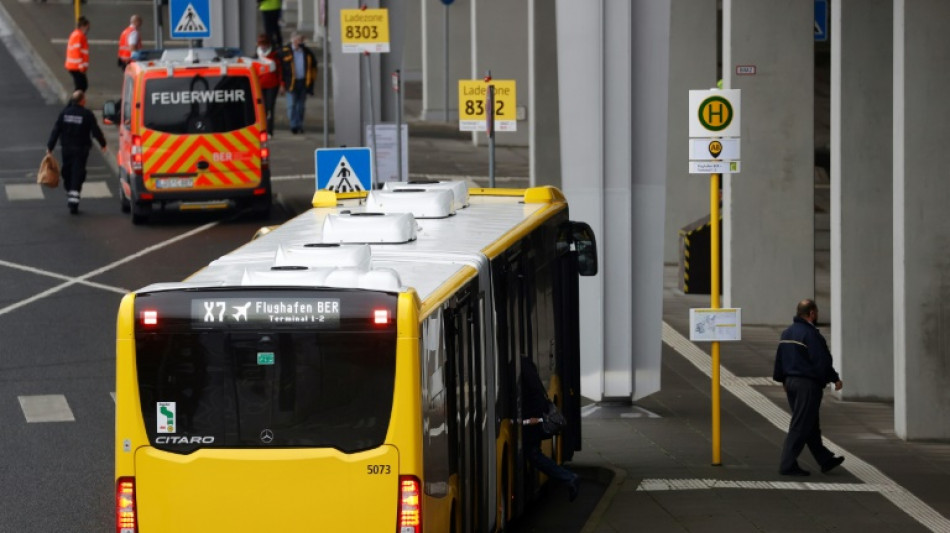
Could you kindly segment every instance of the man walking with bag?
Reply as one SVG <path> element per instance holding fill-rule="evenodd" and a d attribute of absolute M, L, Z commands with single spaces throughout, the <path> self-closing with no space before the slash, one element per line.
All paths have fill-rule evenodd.
<path fill-rule="evenodd" d="M 95 136 L 104 154 L 106 150 L 106 140 L 92 112 L 85 108 L 85 93 L 77 89 L 73 94 L 68 104 L 58 117 L 54 125 L 47 144 L 47 153 L 52 153 L 58 140 L 61 140 L 62 162 L 62 175 L 64 186 L 67 192 L 67 206 L 71 214 L 78 214 L 81 191 L 86 177 L 86 165 L 92 142 L 91 138 Z"/>

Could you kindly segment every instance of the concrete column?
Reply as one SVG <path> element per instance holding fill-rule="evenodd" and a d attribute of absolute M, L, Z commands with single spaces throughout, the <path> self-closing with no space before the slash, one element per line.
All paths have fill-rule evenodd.
<path fill-rule="evenodd" d="M 555 3 L 545 0 L 529 0 L 529 84 L 527 96 L 527 114 L 529 138 L 529 164 L 531 185 L 549 185 L 561 187 L 560 146 L 560 135 L 558 95 L 557 40 L 556 15 Z"/>
<path fill-rule="evenodd" d="M 814 81 L 813 2 L 781 0 L 723 0 L 723 87 L 742 90 L 741 107 L 742 166 L 740 174 L 723 175 L 723 306 L 742 308 L 743 321 L 748 324 L 784 324 L 790 322 L 797 301 L 814 295 Z M 736 65 L 756 66 L 756 76 L 735 76 Z"/>
<path fill-rule="evenodd" d="M 496 133 L 496 143 L 500 145 L 527 146 L 529 138 L 528 123 L 525 119 L 531 89 L 528 78 L 529 68 L 528 52 L 529 48 L 529 11 L 527 2 L 512 2 L 508 0 L 473 0 L 472 32 L 473 60 L 469 79 L 478 79 L 484 77 L 485 73 L 490 70 L 494 79 L 515 80 L 517 93 L 517 109 L 511 111 L 518 117 L 517 131 Z M 480 133 L 473 133 L 473 139 L 487 143 L 487 135 Z"/>
<path fill-rule="evenodd" d="M 329 0 L 328 27 L 330 37 L 330 59 L 332 106 L 333 114 L 330 121 L 334 124 L 334 139 L 337 146 L 345 145 L 351 147 L 363 146 L 362 126 L 364 119 L 362 112 L 363 86 L 362 73 L 363 69 L 360 54 L 342 53 L 341 38 L 340 9 L 355 9 L 360 7 L 359 0 Z M 374 2 L 370 7 L 377 7 Z"/>
<path fill-rule="evenodd" d="M 405 3 L 405 39 L 402 69 L 403 82 L 422 81 L 422 37 L 423 31 L 422 20 L 422 8 L 423 0 L 414 0 Z"/>
<path fill-rule="evenodd" d="M 396 96 L 392 88 L 392 73 L 403 68 L 403 62 L 404 50 L 407 32 L 407 10 L 405 0 L 382 0 L 379 6 L 388 10 L 390 26 L 390 52 L 385 54 L 379 54 L 379 97 L 376 118 L 377 122 L 396 123 Z"/>
<path fill-rule="evenodd" d="M 950 16 L 950 4 L 942 0 L 894 0 L 894 131 L 893 269 L 894 273 L 895 430 L 899 437 L 910 439 L 950 439 L 950 389 L 946 385 L 950 370 L 950 336 L 947 326 L 950 321 L 950 218 L 946 214 L 950 188 L 946 173 L 946 148 L 950 125 L 943 117 L 950 115 L 946 89 L 950 83 L 950 41 L 946 37 L 945 25 Z"/>
<path fill-rule="evenodd" d="M 422 88 L 423 92 L 421 118 L 427 121 L 439 121 L 458 122 L 458 79 L 470 79 L 472 66 L 471 43 L 471 20 L 472 0 L 456 0 L 449 7 L 435 1 L 424 1 L 421 6 L 422 24 Z M 445 40 L 446 22 L 448 26 L 449 47 L 446 51 Z M 447 82 L 448 101 L 445 96 Z M 448 52 L 448 66 L 445 56 Z"/>
<path fill-rule="evenodd" d="M 316 0 L 297 0 L 297 24 L 296 29 L 305 35 L 309 33 L 312 35 L 316 27 Z M 285 1 L 284 9 L 286 10 L 289 7 Z"/>
<path fill-rule="evenodd" d="M 589 398 L 640 398 L 660 389 L 663 225 L 665 194 L 666 160 L 654 154 L 666 154 L 670 25 L 670 0 L 652 0 L 580 2 L 557 0 L 559 94 L 561 125 L 561 152 L 563 189 L 571 203 L 572 218 L 589 222 L 597 235 L 601 271 L 595 278 L 583 278 L 581 287 L 582 393 Z"/>
<path fill-rule="evenodd" d="M 700 218 L 709 216 L 709 176 L 688 174 L 688 91 L 715 87 L 719 77 L 717 70 L 717 0 L 671 0 L 670 77 L 669 126 L 667 160 L 667 200 L 664 239 L 664 262 L 674 264 L 679 263 L 679 229 Z"/>
<path fill-rule="evenodd" d="M 893 0 L 836 0 L 831 6 L 831 276 L 831 307 L 829 317 L 834 328 L 830 341 L 836 367 L 846 384 L 840 395 L 846 399 L 893 400 L 893 316 L 883 310 L 892 308 L 893 297 L 892 242 L 892 109 L 893 93 L 892 62 Z"/>
<path fill-rule="evenodd" d="M 210 2 L 209 6 L 212 33 L 209 39 L 204 40 L 204 46 L 227 47 L 238 47 L 246 54 L 253 55 L 256 48 L 257 26 L 260 17 L 256 1 L 252 0 L 240 0 L 233 3 L 228 2 L 228 9 L 224 9 L 223 2 Z M 168 21 L 169 26 L 178 22 L 176 21 Z"/>
<path fill-rule="evenodd" d="M 382 0 L 329 0 L 328 29 L 330 39 L 331 83 L 332 87 L 334 136 L 337 145 L 356 146 L 367 146 L 364 133 L 366 125 L 376 122 L 395 121 L 395 110 L 391 87 L 391 72 L 401 64 L 405 27 L 405 14 L 400 2 Z M 340 18 L 340 9 L 356 9 L 364 5 L 368 8 L 385 8 L 389 10 L 390 28 L 390 52 L 385 54 L 374 53 L 368 55 L 342 52 Z M 373 81 L 367 83 L 367 70 Z M 381 100 L 383 95 L 387 96 L 386 101 Z"/>

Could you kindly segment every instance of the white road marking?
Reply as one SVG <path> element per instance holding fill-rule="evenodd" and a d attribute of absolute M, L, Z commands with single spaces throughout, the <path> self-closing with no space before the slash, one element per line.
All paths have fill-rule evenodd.
<path fill-rule="evenodd" d="M 891 490 L 891 486 L 859 483 L 838 483 L 771 481 L 736 481 L 716 479 L 643 479 L 635 490 L 643 491 L 707 490 L 712 489 L 749 489 L 800 490 L 842 492 L 846 491 L 857 492 L 883 492 Z"/>
<path fill-rule="evenodd" d="M 6 196 L 9 201 L 43 200 L 45 197 L 42 185 L 34 183 L 16 183 L 14 184 L 8 184 L 4 186 Z M 82 198 L 112 198 L 113 196 L 105 181 L 98 180 L 90 181 L 87 180 L 84 184 L 82 192 Z"/>
<path fill-rule="evenodd" d="M 150 253 L 207 230 L 220 223 L 216 221 L 204 225 L 144 249 L 138 252 L 75 278 L 66 277 L 60 274 L 3 262 L 4 265 L 67 280 L 66 282 L 30 297 L 0 309 L 0 317 L 19 308 L 57 293 L 75 284 L 98 285 L 86 280 L 99 275 Z M 115 289 L 101 284 L 100 288 L 115 291 Z M 123 290 L 123 294 L 128 291 Z"/>
<path fill-rule="evenodd" d="M 32 47 L 24 43 L 28 42 L 22 31 L 17 27 L 12 18 L 4 7 L 0 4 L 0 39 L 27 77 L 35 87 L 45 103 L 50 104 L 60 103 L 59 95 L 64 91 L 54 75 L 37 54 Z"/>
<path fill-rule="evenodd" d="M 18 398 L 22 411 L 28 423 L 53 422 L 67 422 L 76 421 L 64 395 L 35 395 L 33 396 L 18 396 Z"/>
<path fill-rule="evenodd" d="M 0 266 L 12 268 L 40 275 L 68 281 L 76 279 L 68 276 L 32 267 L 26 265 L 22 265 L 2 260 L 0 260 Z M 84 285 L 124 295 L 130 291 L 124 288 L 111 286 L 86 280 L 82 280 L 77 283 Z"/>
<path fill-rule="evenodd" d="M 42 200 L 44 197 L 41 185 L 33 183 L 35 184 L 9 184 L 5 186 L 6 198 L 11 201 L 28 200 Z"/>
<path fill-rule="evenodd" d="M 847 455 L 847 462 L 839 468 L 846 469 L 865 484 L 872 487 L 876 487 L 876 491 L 923 525 L 936 532 L 950 532 L 950 521 L 923 501 L 887 476 L 877 468 L 825 438 L 825 445 L 837 455 Z M 720 385 L 783 432 L 787 431 L 790 415 L 748 384 L 744 382 L 724 367 L 720 367 Z M 663 341 L 683 356 L 697 368 L 711 378 L 711 357 L 664 321 L 662 335 Z"/>
<path fill-rule="evenodd" d="M 90 182 L 88 181 L 83 185 L 82 192 L 82 198 L 110 198 L 113 196 L 108 187 L 104 181 L 94 181 Z"/>

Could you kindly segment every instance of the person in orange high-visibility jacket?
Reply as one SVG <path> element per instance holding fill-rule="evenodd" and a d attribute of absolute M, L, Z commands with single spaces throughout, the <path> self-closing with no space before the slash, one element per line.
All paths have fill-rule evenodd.
<path fill-rule="evenodd" d="M 77 22 L 76 28 L 69 37 L 66 53 L 65 67 L 72 76 L 75 90 L 86 92 L 88 86 L 88 82 L 86 74 L 89 64 L 89 50 L 88 41 L 86 35 L 90 26 L 90 21 L 84 16 L 80 16 Z"/>
<path fill-rule="evenodd" d="M 140 36 L 139 29 L 142 23 L 142 18 L 137 14 L 131 15 L 130 25 L 123 30 L 119 37 L 118 58 L 118 67 L 123 70 L 131 60 L 132 53 L 142 48 L 142 42 Z"/>

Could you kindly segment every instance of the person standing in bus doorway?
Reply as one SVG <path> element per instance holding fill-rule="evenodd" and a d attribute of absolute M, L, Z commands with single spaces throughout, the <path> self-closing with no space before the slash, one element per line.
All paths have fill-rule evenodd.
<path fill-rule="evenodd" d="M 303 36 L 296 30 L 291 36 L 291 43 L 283 47 L 280 55 L 281 59 L 281 93 L 286 91 L 288 114 L 292 134 L 303 133 L 303 124 L 306 99 L 308 95 L 313 95 L 314 85 L 317 74 L 317 65 L 315 56 L 303 43 Z"/>
<path fill-rule="evenodd" d="M 86 74 L 89 64 L 89 48 L 87 36 L 88 31 L 91 25 L 90 21 L 84 16 L 80 16 L 77 21 L 76 28 L 70 35 L 67 43 L 65 67 L 73 78 L 75 90 L 85 92 L 88 88 L 88 80 Z"/>
<path fill-rule="evenodd" d="M 129 27 L 128 25 L 119 36 L 118 55 L 117 65 L 124 72 L 125 68 L 131 60 L 132 54 L 142 48 L 142 42 L 140 36 L 139 29 L 142 23 L 142 18 L 137 13 L 131 16 Z"/>
<path fill-rule="evenodd" d="M 526 458 L 539 470 L 549 477 L 567 485 L 568 489 L 569 500 L 573 503 L 579 493 L 580 483 L 580 476 L 561 466 L 542 452 L 540 443 L 551 436 L 545 434 L 542 428 L 542 417 L 547 408 L 548 398 L 536 366 L 532 360 L 526 356 L 521 356 L 521 378 L 523 426 L 522 441 Z"/>
<path fill-rule="evenodd" d="M 844 462 L 844 457 L 836 456 L 823 445 L 819 419 L 819 410 L 825 386 L 833 382 L 836 391 L 842 389 L 843 384 L 833 366 L 833 361 L 825 339 L 816 326 L 818 318 L 818 307 L 812 299 L 805 299 L 798 303 L 793 323 L 781 335 L 774 364 L 773 379 L 783 384 L 791 411 L 791 420 L 782 453 L 779 471 L 781 475 L 796 476 L 809 476 L 809 472 L 798 465 L 797 458 L 806 445 L 825 474 Z"/>
<path fill-rule="evenodd" d="M 62 174 L 64 186 L 67 192 L 67 206 L 71 214 L 78 214 L 81 190 L 86 176 L 86 165 L 90 149 L 92 145 L 91 137 L 95 137 L 104 153 L 107 147 L 105 138 L 92 112 L 85 107 L 85 95 L 83 91 L 76 90 L 73 94 L 68 104 L 58 117 L 54 125 L 47 144 L 47 152 L 51 154 L 58 140 L 61 140 L 62 162 Z"/>
<path fill-rule="evenodd" d="M 280 25 L 282 10 L 282 0 L 258 0 L 259 8 L 263 20 L 264 32 L 276 49 L 282 48 L 283 44 Z"/>
<path fill-rule="evenodd" d="M 255 56 L 259 59 L 267 59 L 273 62 L 275 66 L 275 71 L 266 72 L 260 76 L 260 84 L 263 94 L 265 107 L 267 128 L 268 136 L 273 136 L 274 130 L 274 112 L 276 100 L 279 91 L 281 78 L 280 74 L 281 68 L 281 63 L 276 50 L 273 46 L 269 38 L 266 34 L 260 34 L 258 38 L 258 44 Z"/>

